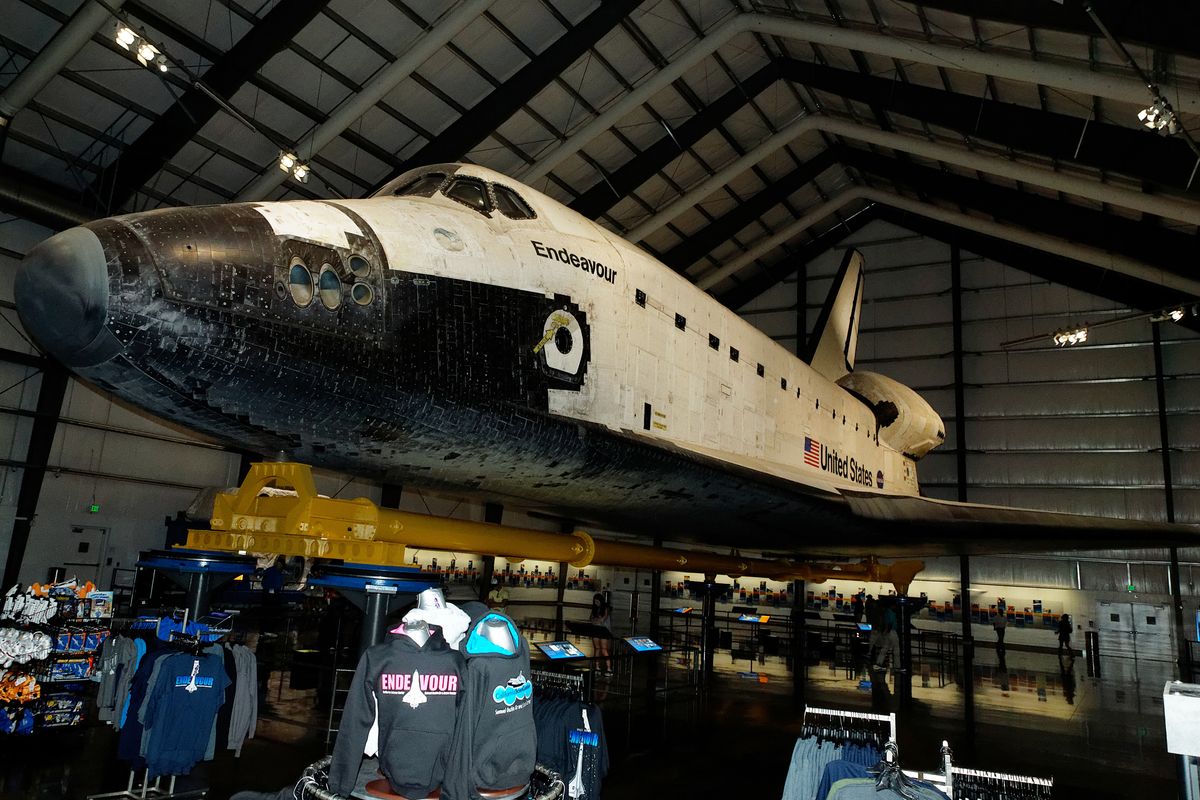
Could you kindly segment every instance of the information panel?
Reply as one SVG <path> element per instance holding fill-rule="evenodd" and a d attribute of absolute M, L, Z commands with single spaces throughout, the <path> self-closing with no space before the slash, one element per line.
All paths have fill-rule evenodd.
<path fill-rule="evenodd" d="M 545 642 L 535 643 L 538 648 L 550 659 L 555 660 L 585 658 L 585 654 L 574 645 L 566 641 L 559 641 L 555 642 Z"/>
<path fill-rule="evenodd" d="M 646 652 L 661 651 L 662 647 L 647 636 L 632 636 L 630 637 L 625 637 L 625 641 L 631 645 L 636 652 Z"/>

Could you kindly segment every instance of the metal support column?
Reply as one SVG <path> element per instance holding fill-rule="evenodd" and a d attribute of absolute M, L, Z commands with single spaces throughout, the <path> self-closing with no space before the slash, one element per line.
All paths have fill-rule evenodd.
<path fill-rule="evenodd" d="M 19 489 L 13 527 L 2 580 L 0 580 L 0 591 L 4 591 L 18 580 L 32 526 L 36 513 L 50 453 L 68 382 L 68 372 L 56 363 L 51 363 L 43 369 L 34 418 Z"/>
<path fill-rule="evenodd" d="M 912 695 L 912 654 L 911 619 L 911 599 L 906 595 L 898 595 L 898 604 L 900 659 L 900 669 L 894 673 L 897 694 L 899 698 L 900 708 L 906 710 L 911 707 Z"/>
<path fill-rule="evenodd" d="M 190 620 L 197 620 L 206 615 L 210 609 L 211 584 L 211 578 L 208 572 L 198 572 L 190 574 L 186 598 L 187 608 Z"/>
<path fill-rule="evenodd" d="M 369 648 L 383 641 L 385 620 L 389 610 L 390 601 L 393 594 L 376 591 L 367 586 L 363 610 L 364 614 L 361 631 L 360 653 L 364 652 Z"/>
<path fill-rule="evenodd" d="M 481 560 L 481 580 L 479 590 L 479 600 L 486 603 L 495 569 L 495 557 L 490 555 L 482 555 Z M 490 502 L 485 504 L 484 516 L 485 522 L 499 524 L 503 521 L 503 505 Z"/>
<path fill-rule="evenodd" d="M 1172 467 L 1166 401 L 1161 332 L 1159 323 L 1151 323 L 1162 468 L 1166 517 L 1168 522 L 1175 522 L 1175 515 Z M 1174 630 L 1177 647 L 1177 661 L 1180 680 L 1191 681 L 1190 655 L 1184 617 L 1184 610 L 1181 592 L 1177 547 L 1169 547 L 1170 569 L 1170 588 L 1172 599 Z"/>
<path fill-rule="evenodd" d="M 1192 663 L 1188 638 L 1184 618 L 1184 608 L 1181 592 L 1180 569 L 1177 547 L 1171 546 L 1169 550 L 1170 558 L 1170 587 L 1174 617 L 1175 635 L 1177 646 L 1179 673 L 1179 679 L 1187 683 L 1195 682 L 1194 667 Z"/>
<path fill-rule="evenodd" d="M 564 612 L 565 594 L 568 576 L 569 565 L 566 561 L 558 563 L 558 570 L 556 592 L 555 617 L 555 640 L 563 640 L 565 631 Z M 570 520 L 564 520 L 560 526 L 560 533 L 569 534 L 575 529 L 574 522 Z"/>
<path fill-rule="evenodd" d="M 954 394 L 955 414 L 955 446 L 958 500 L 964 503 L 967 499 L 967 474 L 966 451 L 964 374 L 963 359 L 961 262 L 961 254 L 958 246 L 952 244 L 950 250 L 952 293 Z"/>
<path fill-rule="evenodd" d="M 796 300 L 796 337 L 795 352 L 798 357 L 803 357 L 806 348 L 807 334 L 807 264 L 802 262 L 796 272 L 797 283 Z"/>
<path fill-rule="evenodd" d="M 660 628 L 660 612 L 662 585 L 662 570 L 654 569 L 651 573 L 651 585 L 649 634 L 652 639 L 658 640 Z M 662 547 L 662 537 L 654 537 L 654 547 Z"/>
<path fill-rule="evenodd" d="M 791 641 L 793 696 L 795 705 L 798 709 L 803 706 L 806 700 L 807 674 L 807 638 L 805 608 L 806 586 L 805 581 L 797 580 L 792 582 L 793 600 L 791 611 L 792 637 Z"/>
<path fill-rule="evenodd" d="M 703 689 L 706 693 L 712 683 L 713 672 L 717 633 L 715 616 L 716 596 L 717 590 L 715 576 L 706 575 L 703 584 L 703 614 L 701 634 L 702 682 Z"/>
<path fill-rule="evenodd" d="M 974 642 L 972 624 L 970 613 L 970 579 L 969 556 L 960 555 L 960 595 L 962 650 L 962 686 L 964 708 L 965 736 L 966 746 L 964 755 L 974 754 L 975 721 L 974 674 Z"/>

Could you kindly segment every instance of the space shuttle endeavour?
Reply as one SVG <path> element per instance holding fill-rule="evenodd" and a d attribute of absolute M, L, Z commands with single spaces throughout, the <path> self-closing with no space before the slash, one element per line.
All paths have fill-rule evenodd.
<path fill-rule="evenodd" d="M 886 376 L 854 370 L 863 284 L 863 256 L 849 250 L 804 357 L 795 356 L 644 251 L 527 186 L 477 165 L 441 164 L 409 171 L 367 199 L 253 203 L 156 210 L 105 219 L 65 231 L 36 246 L 25 258 L 15 287 L 19 314 L 36 341 L 76 373 L 131 404 L 239 447 L 384 481 L 500 500 L 615 530 L 812 554 L 987 552 L 1192 540 L 1189 528 L 935 501 L 920 496 L 915 462 L 945 439 L 942 420 L 918 394 Z"/>

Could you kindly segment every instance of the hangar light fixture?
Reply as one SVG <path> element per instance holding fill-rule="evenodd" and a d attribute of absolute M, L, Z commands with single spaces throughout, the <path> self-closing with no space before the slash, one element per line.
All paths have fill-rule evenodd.
<path fill-rule="evenodd" d="M 127 24 L 119 21 L 115 26 L 114 41 L 123 49 L 132 53 L 140 65 L 166 73 L 170 62 L 157 46 L 135 31 Z"/>
<path fill-rule="evenodd" d="M 290 174 L 293 178 L 301 183 L 307 183 L 311 171 L 308 164 L 300 160 L 293 150 L 283 150 L 280 154 L 278 164 L 279 169 L 284 172 Z"/>
<path fill-rule="evenodd" d="M 139 37 L 131 28 L 122 23 L 118 23 L 116 27 L 115 38 L 116 43 L 124 49 L 129 50 Z"/>
<path fill-rule="evenodd" d="M 1175 113 L 1171 105 L 1166 99 L 1159 95 L 1149 107 L 1139 111 L 1138 118 L 1146 128 L 1156 131 L 1163 135 L 1174 134 L 1179 131 L 1179 124 Z"/>
<path fill-rule="evenodd" d="M 1055 345 L 1060 347 L 1069 346 L 1085 343 L 1088 337 L 1088 329 L 1085 325 L 1079 328 L 1057 331 L 1052 338 Z"/>
<path fill-rule="evenodd" d="M 1182 321 L 1189 311 L 1186 307 L 1180 306 L 1179 307 L 1167 308 L 1154 313 L 1149 318 L 1151 323 L 1161 323 L 1170 321 L 1174 322 L 1178 322 Z M 1196 307 L 1192 306 L 1192 311 L 1194 317 L 1196 314 Z"/>

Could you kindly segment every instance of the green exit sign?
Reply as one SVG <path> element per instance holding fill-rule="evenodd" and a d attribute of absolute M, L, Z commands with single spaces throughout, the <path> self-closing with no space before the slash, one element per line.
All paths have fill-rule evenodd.
<path fill-rule="evenodd" d="M 93 503 L 89 505 L 88 510 L 89 513 L 94 514 L 99 513 L 101 508 L 100 504 Z"/>
<path fill-rule="evenodd" d="M 1136 585 L 1130 583 L 1127 587 L 1127 591 L 1131 593 L 1136 592 Z"/>

